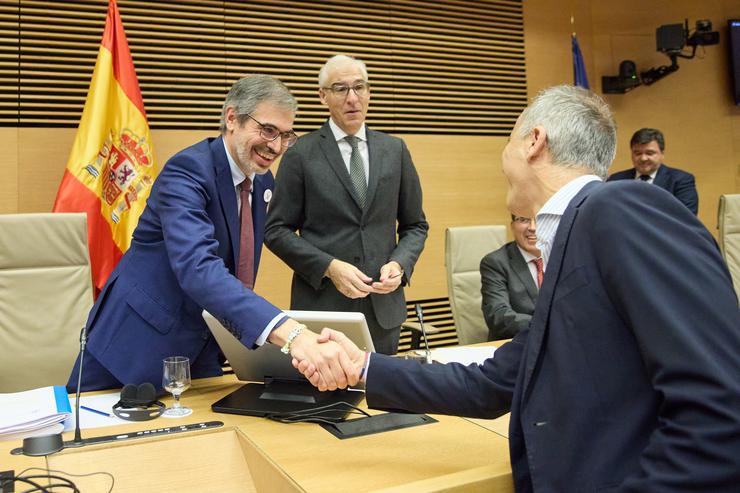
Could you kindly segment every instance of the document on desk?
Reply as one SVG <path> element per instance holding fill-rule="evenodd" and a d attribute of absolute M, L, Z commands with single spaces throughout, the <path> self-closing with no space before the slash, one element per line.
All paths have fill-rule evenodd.
<path fill-rule="evenodd" d="M 481 364 L 487 359 L 493 357 L 496 347 L 490 346 L 462 346 L 460 347 L 454 347 L 436 348 L 431 351 L 433 360 L 442 363 L 448 363 L 455 362 L 467 365 L 474 363 Z"/>
<path fill-rule="evenodd" d="M 54 429 L 58 430 L 58 425 L 71 416 L 71 407 L 65 387 L 61 386 L 50 386 L 26 391 L 0 394 L 0 439 L 14 439 L 46 433 L 54 433 Z"/>
<path fill-rule="evenodd" d="M 130 423 L 115 416 L 112 410 L 113 405 L 119 401 L 120 397 L 120 392 L 114 392 L 110 393 L 93 395 L 85 395 L 81 396 L 80 401 L 81 406 L 80 413 L 80 425 L 81 429 L 86 429 L 104 427 Z M 72 431 L 75 427 L 75 416 L 73 412 L 70 418 L 65 421 L 64 431 Z M 75 406 L 75 399 L 71 398 L 73 410 Z"/>

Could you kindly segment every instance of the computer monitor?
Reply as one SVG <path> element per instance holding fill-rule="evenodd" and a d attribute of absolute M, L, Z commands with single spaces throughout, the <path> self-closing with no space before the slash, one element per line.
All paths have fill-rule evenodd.
<path fill-rule="evenodd" d="M 255 350 L 248 349 L 211 314 L 204 310 L 203 317 L 239 380 L 250 382 L 212 405 L 213 411 L 238 414 L 264 416 L 270 414 L 300 411 L 341 402 L 346 402 L 355 405 L 365 396 L 360 389 L 339 390 L 331 392 L 319 392 L 291 364 L 291 357 L 283 354 L 278 346 L 267 343 Z M 290 318 L 306 325 L 310 330 L 319 333 L 325 326 L 341 331 L 361 349 L 372 352 L 374 348 L 364 314 L 353 312 L 304 311 L 289 310 L 285 312 Z"/>

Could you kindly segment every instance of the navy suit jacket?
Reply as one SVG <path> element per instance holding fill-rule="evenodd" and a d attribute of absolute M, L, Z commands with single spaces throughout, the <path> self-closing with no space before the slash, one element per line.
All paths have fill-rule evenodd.
<path fill-rule="evenodd" d="M 652 183 L 664 189 L 673 195 L 687 207 L 691 211 L 696 215 L 698 211 L 698 196 L 695 184 L 695 179 L 692 174 L 684 171 L 661 164 Z M 624 180 L 635 180 L 635 169 L 632 168 L 615 173 L 609 177 L 607 181 Z"/>
<path fill-rule="evenodd" d="M 516 243 L 512 241 L 483 257 L 480 263 L 482 303 L 482 309 L 489 331 L 489 340 L 512 339 L 518 332 L 528 326 L 534 309 L 538 294 L 538 290 L 529 268 Z"/>
<path fill-rule="evenodd" d="M 178 153 L 168 161 L 155 181 L 145 209 L 134 232 L 131 245 L 109 278 L 90 313 L 87 323 L 89 334 L 87 349 L 99 363 L 123 383 L 151 382 L 160 387 L 162 378 L 162 358 L 179 354 L 199 363 L 193 367 L 193 377 L 221 375 L 217 347 L 201 315 L 204 308 L 221 320 L 246 346 L 251 347 L 269 322 L 281 311 L 244 286 L 234 275 L 238 257 L 240 228 L 236 194 L 222 137 L 202 141 Z M 273 176 L 269 173 L 254 176 L 252 206 L 255 243 L 255 276 L 260 257 L 267 204 L 265 191 L 273 189 Z M 83 388 L 95 388 L 95 382 L 85 382 Z"/>
<path fill-rule="evenodd" d="M 728 272 L 710 234 L 690 212 L 668 194 L 631 180 L 612 184 L 589 184 L 571 201 L 559 225 L 531 325 L 481 365 L 428 365 L 376 355 L 371 356 L 366 386 L 368 404 L 373 407 L 493 418 L 511 409 L 510 450 L 515 488 L 520 492 L 686 492 L 690 491 L 737 492 L 740 482 L 740 312 Z"/>

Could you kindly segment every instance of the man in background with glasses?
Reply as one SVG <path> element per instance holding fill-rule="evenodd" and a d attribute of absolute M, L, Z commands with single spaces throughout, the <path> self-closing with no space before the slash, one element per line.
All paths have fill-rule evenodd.
<path fill-rule="evenodd" d="M 406 316 L 405 298 L 401 286 L 408 283 L 426 239 L 428 227 L 422 207 L 422 192 L 418 176 L 407 147 L 401 139 L 367 128 L 365 122 L 370 96 L 367 70 L 363 62 L 347 55 L 336 55 L 328 60 L 319 73 L 319 97 L 329 110 L 330 118 L 321 128 L 302 137 L 283 157 L 276 179 L 275 195 L 269 211 L 265 235 L 265 244 L 294 270 L 291 297 L 291 309 L 354 311 L 365 313 L 376 351 L 392 355 L 397 351 L 400 327 Z"/>
<path fill-rule="evenodd" d="M 292 319 L 253 291 L 262 245 L 267 205 L 271 200 L 274 181 L 269 168 L 297 138 L 292 129 L 297 105 L 296 100 L 282 82 L 268 75 L 255 75 L 240 79 L 231 87 L 223 107 L 219 137 L 206 139 L 178 153 L 167 162 L 155 182 L 145 210 L 141 216 L 130 247 L 109 278 L 89 315 L 87 326 L 89 336 L 81 387 L 85 391 L 149 382 L 159 387 L 162 381 L 162 359 L 178 354 L 190 358 L 192 378 L 222 375 L 219 348 L 202 318 L 202 310 L 210 312 L 247 347 L 256 348 L 267 342 L 280 345 L 295 358 L 319 363 L 325 376 L 336 386 L 356 383 L 358 375 L 338 345 L 326 348 L 316 343 L 317 335 Z M 78 359 L 68 385 L 71 392 L 77 387 Z"/>
<path fill-rule="evenodd" d="M 515 240 L 484 256 L 480 263 L 482 303 L 482 309 L 489 331 L 489 340 L 497 340 L 513 338 L 519 331 L 527 327 L 532 316 L 540 287 L 544 278 L 544 267 L 540 251 L 536 245 L 536 221 L 532 219 L 512 214 L 511 229 Z"/>

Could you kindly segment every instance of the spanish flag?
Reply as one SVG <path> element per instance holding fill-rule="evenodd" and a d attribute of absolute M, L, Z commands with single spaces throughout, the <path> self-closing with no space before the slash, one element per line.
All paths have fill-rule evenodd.
<path fill-rule="evenodd" d="M 53 212 L 86 212 L 88 221 L 88 240 L 94 286 L 96 295 L 103 286 L 118 261 L 130 245 L 132 235 L 158 172 L 153 156 L 149 128 L 136 74 L 119 12 L 115 0 L 109 0 L 105 29 L 80 123 L 53 208 Z"/>

